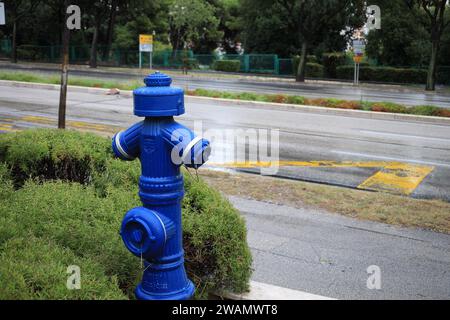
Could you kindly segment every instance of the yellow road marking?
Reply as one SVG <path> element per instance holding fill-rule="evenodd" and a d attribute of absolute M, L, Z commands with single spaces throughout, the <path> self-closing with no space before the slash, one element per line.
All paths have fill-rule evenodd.
<path fill-rule="evenodd" d="M 295 167 L 324 167 L 333 168 L 354 167 L 371 168 L 384 167 L 392 162 L 378 161 L 365 162 L 343 161 L 342 162 L 336 161 L 284 161 L 262 162 L 258 161 L 258 162 L 251 161 L 249 162 L 240 162 L 218 163 L 208 163 L 208 165 L 213 166 L 217 166 L 231 168 L 249 168 L 272 167 L 286 167 L 290 166 Z"/>
<path fill-rule="evenodd" d="M 382 169 L 360 184 L 357 188 L 361 189 L 386 192 L 405 195 L 410 195 L 420 184 L 435 168 L 431 166 L 416 165 L 398 162 L 374 161 L 359 162 L 355 161 L 289 161 L 261 162 L 241 162 L 219 163 L 208 163 L 209 166 L 214 166 L 230 168 L 250 168 L 271 167 L 275 166 L 280 167 L 344 168 L 356 167 L 359 168 L 379 168 Z M 117 131 L 122 128 L 115 126 L 68 120 L 66 125 L 81 131 L 93 131 L 101 133 L 111 133 Z M 53 119 L 41 116 L 25 116 L 14 119 L 10 118 L 4 118 L 0 120 L 4 121 L 29 122 L 50 125 L 56 125 L 56 119 Z M 13 128 L 13 123 L 0 123 L 0 131 L 19 131 Z"/>
<path fill-rule="evenodd" d="M 275 162 L 242 162 L 220 163 L 208 163 L 208 165 L 213 166 L 231 168 L 249 168 L 272 167 L 291 167 L 334 168 L 348 168 L 352 167 L 361 168 L 380 168 L 381 170 L 366 180 L 357 187 L 359 189 L 388 192 L 391 193 L 405 195 L 410 195 L 430 173 L 434 170 L 433 166 L 418 165 L 399 162 L 373 161 L 364 162 L 346 161 L 341 162 L 335 161 L 277 161 Z"/>
<path fill-rule="evenodd" d="M 372 176 L 357 187 L 361 189 L 379 191 L 405 195 L 410 195 L 420 184 L 434 169 L 434 167 L 426 166 L 414 165 L 403 163 L 394 163 L 384 167 L 383 169 Z"/>
<path fill-rule="evenodd" d="M 17 131 L 11 127 L 13 127 L 13 125 L 12 124 L 4 123 L 0 123 L 0 131 L 10 131 L 12 132 Z"/>
<path fill-rule="evenodd" d="M 67 121 L 66 122 L 67 126 L 75 128 L 90 130 L 100 131 L 105 132 L 111 132 L 115 130 L 116 128 L 112 126 L 105 125 L 86 122 L 78 121 L 73 121 L 69 120 Z M 35 123 L 48 124 L 54 124 L 56 123 L 56 119 L 52 119 L 44 117 L 38 116 L 26 116 L 18 119 L 18 121 L 22 121 Z"/>

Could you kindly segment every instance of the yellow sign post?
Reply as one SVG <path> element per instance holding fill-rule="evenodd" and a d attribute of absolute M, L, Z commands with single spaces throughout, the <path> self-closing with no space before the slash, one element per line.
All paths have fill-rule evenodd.
<path fill-rule="evenodd" d="M 139 68 L 142 68 L 142 60 L 141 53 L 144 52 L 149 52 L 150 54 L 150 69 L 152 69 L 152 62 L 153 42 L 153 35 L 141 34 L 139 36 Z"/>

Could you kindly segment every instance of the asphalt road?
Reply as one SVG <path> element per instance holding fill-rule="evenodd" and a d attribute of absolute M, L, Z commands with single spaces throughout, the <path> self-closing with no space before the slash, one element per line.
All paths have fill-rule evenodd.
<path fill-rule="evenodd" d="M 298 95 L 310 98 L 332 98 L 349 100 L 379 102 L 383 101 L 403 104 L 411 106 L 418 105 L 433 105 L 446 108 L 450 108 L 450 93 L 430 93 L 418 90 L 398 90 L 383 86 L 361 87 L 356 88 L 351 85 L 333 84 L 322 84 L 312 83 L 298 84 L 294 82 L 261 81 L 242 79 L 202 79 L 202 77 L 195 77 L 173 76 L 174 84 L 191 90 L 199 88 L 223 91 L 248 92 Z M 70 71 L 70 75 L 113 80 L 140 80 L 142 76 L 138 75 L 138 71 L 133 75 L 121 72 L 101 72 L 77 68 Z M 33 67 L 29 65 L 15 65 L 7 63 L 0 63 L 0 70 L 16 70 L 38 72 L 49 74 L 59 74 L 59 70 L 54 69 L 57 66 L 43 66 Z"/>
<path fill-rule="evenodd" d="M 355 188 L 359 186 L 382 169 L 376 166 L 359 166 L 359 162 L 372 162 L 376 161 L 399 162 L 415 166 L 422 166 L 432 171 L 424 176 L 424 180 L 414 184 L 410 195 L 414 197 L 450 200 L 450 126 L 425 123 L 375 119 L 314 113 L 282 108 L 260 108 L 237 105 L 224 105 L 209 101 L 186 104 L 187 113 L 178 119 L 190 127 L 201 126 L 204 134 L 213 139 L 213 155 L 212 162 L 224 162 L 220 155 L 230 155 L 230 146 L 234 146 L 233 142 L 226 140 L 227 132 L 239 136 L 255 130 L 279 130 L 279 156 L 281 160 L 306 161 L 347 161 L 351 165 L 344 167 L 333 167 L 283 166 L 275 173 L 279 176 Z M 54 90 L 23 88 L 0 86 L 0 121 L 15 128 L 21 128 L 31 126 L 48 126 L 52 124 L 20 119 L 26 116 L 36 116 L 45 118 L 56 119 L 59 92 Z M 132 101 L 130 97 L 74 92 L 69 91 L 67 115 L 69 119 L 94 124 L 101 124 L 107 127 L 114 126 L 125 127 L 139 120 L 132 115 Z M 251 146 L 259 145 L 260 151 L 265 150 L 260 139 Z M 247 145 L 247 155 L 256 153 Z M 248 169 L 258 173 L 259 169 Z"/>
<path fill-rule="evenodd" d="M 450 299 L 449 267 L 450 263 L 450 236 L 419 230 L 398 228 L 381 224 L 358 221 L 321 212 L 302 210 L 231 197 L 232 203 L 246 216 L 249 233 L 248 239 L 254 259 L 254 280 L 340 299 Z M 259 108 L 208 102 L 186 104 L 187 113 L 179 119 L 191 128 L 202 120 L 203 129 L 280 129 L 280 159 L 285 160 L 314 161 L 321 160 L 348 161 L 399 161 L 433 167 L 434 169 L 416 189 L 412 196 L 450 198 L 450 127 L 436 124 L 380 120 L 321 114 L 289 109 Z M 55 125 L 59 92 L 54 90 L 21 88 L 0 85 L 0 131 L 7 131 L 39 126 L 46 127 Z M 70 126 L 83 130 L 114 131 L 136 122 L 137 118 L 132 115 L 132 99 L 128 97 L 76 92 L 69 90 L 67 114 Z M 355 187 L 380 169 L 374 168 L 347 167 L 343 168 L 314 168 L 294 166 L 280 169 L 279 175 Z M 367 267 L 377 265 L 381 272 L 381 290 L 367 290 Z M 229 145 L 212 142 L 216 150 Z"/>
<path fill-rule="evenodd" d="M 313 210 L 302 210 L 255 201 L 231 197 L 230 199 L 236 208 L 240 210 L 246 219 L 248 231 L 248 242 L 251 249 L 254 262 L 253 280 L 338 299 L 450 299 L 450 236 L 421 230 L 400 228 L 378 223 L 365 222 Z M 379 267 L 380 285 L 379 289 L 368 289 L 367 282 L 370 275 L 366 270 L 371 266 Z"/>

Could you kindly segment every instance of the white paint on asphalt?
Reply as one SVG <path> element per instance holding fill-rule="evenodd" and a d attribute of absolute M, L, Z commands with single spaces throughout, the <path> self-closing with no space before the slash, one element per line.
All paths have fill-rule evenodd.
<path fill-rule="evenodd" d="M 417 139 L 435 140 L 440 141 L 450 142 L 450 138 L 429 137 L 425 136 L 415 135 L 396 133 L 386 132 L 371 130 L 360 129 L 359 131 L 362 133 L 365 133 L 373 135 L 387 136 L 405 138 L 410 138 L 414 140 Z"/>
<path fill-rule="evenodd" d="M 331 150 L 332 153 L 343 155 L 347 155 L 351 156 L 368 158 L 372 159 L 376 159 L 387 160 L 403 162 L 410 163 L 425 164 L 429 165 L 445 167 L 449 167 L 450 169 L 450 164 L 444 163 L 433 162 L 427 161 L 410 159 L 391 157 L 382 156 L 364 153 L 350 152 L 343 151 L 337 150 Z"/>

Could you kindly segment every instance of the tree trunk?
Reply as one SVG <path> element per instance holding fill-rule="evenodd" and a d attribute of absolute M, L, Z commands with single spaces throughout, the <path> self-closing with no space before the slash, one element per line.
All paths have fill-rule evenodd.
<path fill-rule="evenodd" d="M 439 51 L 439 45 L 440 41 L 437 39 L 433 39 L 432 42 L 432 48 L 430 60 L 427 77 L 426 90 L 429 91 L 434 91 L 435 89 L 437 70 L 437 59 Z"/>
<path fill-rule="evenodd" d="M 13 63 L 17 63 L 17 24 L 16 19 L 13 24 L 13 33 L 11 58 L 11 62 Z"/>
<path fill-rule="evenodd" d="M 92 68 L 97 68 L 97 51 L 98 39 L 99 27 L 100 29 L 99 23 L 99 19 L 96 19 L 94 30 L 94 32 L 91 47 L 90 57 L 89 66 Z"/>
<path fill-rule="evenodd" d="M 307 59 L 307 42 L 305 41 L 303 41 L 302 46 L 300 59 L 298 67 L 296 74 L 296 81 L 299 82 L 305 82 L 306 63 Z"/>
<path fill-rule="evenodd" d="M 114 30 L 115 22 L 116 18 L 117 6 L 118 1 L 117 0 L 113 0 L 111 8 L 111 12 L 110 14 L 107 32 L 107 44 L 105 50 L 103 54 L 103 60 L 108 60 L 112 45 Z"/>
<path fill-rule="evenodd" d="M 58 115 L 58 129 L 65 129 L 66 108 L 67 92 L 68 77 L 69 59 L 69 53 L 70 31 L 66 26 L 66 22 L 68 18 L 68 14 L 66 12 L 66 18 L 62 24 L 63 28 L 62 51 L 62 57 L 61 80 L 60 97 Z M 69 0 L 65 0 L 65 7 L 67 8 L 69 5 Z"/>

